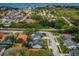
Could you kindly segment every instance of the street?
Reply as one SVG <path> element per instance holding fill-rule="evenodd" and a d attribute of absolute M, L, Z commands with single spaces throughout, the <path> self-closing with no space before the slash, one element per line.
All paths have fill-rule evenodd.
<path fill-rule="evenodd" d="M 72 26 L 76 28 L 79 28 L 79 27 L 76 26 L 69 21 L 69 20 L 62 16 L 62 18 L 70 25 L 68 26 Z"/>
<path fill-rule="evenodd" d="M 55 37 L 53 36 L 54 35 L 49 32 L 47 32 L 39 31 L 42 33 L 46 33 L 46 34 L 51 40 L 52 53 L 55 55 L 53 56 L 60 56 L 61 55 L 58 48 L 56 44 Z"/>
<path fill-rule="evenodd" d="M 56 44 L 55 39 L 55 37 L 50 33 L 48 32 L 46 33 L 51 40 L 52 44 L 51 42 L 51 46 L 53 50 L 54 51 L 52 51 L 55 56 L 59 56 L 60 55 L 59 50 Z"/>

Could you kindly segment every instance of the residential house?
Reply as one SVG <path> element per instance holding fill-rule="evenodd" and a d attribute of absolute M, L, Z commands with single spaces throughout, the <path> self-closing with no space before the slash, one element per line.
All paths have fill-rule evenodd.
<path fill-rule="evenodd" d="M 17 38 L 24 40 L 27 40 L 28 36 L 29 35 L 23 34 L 19 34 Z"/>
<path fill-rule="evenodd" d="M 71 50 L 69 53 L 70 56 L 79 56 L 79 50 L 77 49 L 73 49 L 75 50 Z"/>
<path fill-rule="evenodd" d="M 73 49 L 77 48 L 77 46 L 76 42 L 75 42 L 71 39 L 75 37 L 70 34 L 64 34 L 62 35 L 63 41 L 62 40 L 63 44 L 63 45 L 70 49 L 72 49 L 75 48 Z"/>
<path fill-rule="evenodd" d="M 1 42 L 4 35 L 1 31 L 0 33 L 0 40 Z"/>
<path fill-rule="evenodd" d="M 9 48 L 12 44 L 13 43 L 9 40 L 5 40 L 1 42 L 0 43 L 0 47 L 7 48 Z"/>
<path fill-rule="evenodd" d="M 17 43 L 13 45 L 12 48 L 22 48 L 22 44 L 21 43 Z"/>
<path fill-rule="evenodd" d="M 12 20 L 11 19 L 7 19 L 3 22 L 3 26 L 8 27 L 11 25 Z"/>
<path fill-rule="evenodd" d="M 70 49 L 74 49 L 78 47 L 77 46 L 75 42 L 70 39 L 65 40 L 63 42 L 65 43 L 63 45 Z"/>
<path fill-rule="evenodd" d="M 43 48 L 44 46 L 42 38 L 42 34 L 38 32 L 35 33 L 32 43 L 33 42 L 32 48 Z"/>

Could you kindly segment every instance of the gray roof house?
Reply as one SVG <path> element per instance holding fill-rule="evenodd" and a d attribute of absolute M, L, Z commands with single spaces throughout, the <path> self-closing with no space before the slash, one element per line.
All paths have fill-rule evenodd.
<path fill-rule="evenodd" d="M 41 45 L 37 44 L 32 46 L 34 48 L 43 48 Z"/>
<path fill-rule="evenodd" d="M 75 49 L 69 52 L 70 57 L 71 56 L 79 56 L 79 50 L 77 49 Z"/>
<path fill-rule="evenodd" d="M 75 42 L 70 39 L 65 40 L 63 42 L 64 44 L 63 45 L 70 49 L 75 48 L 73 49 L 77 48 L 77 46 Z"/>
<path fill-rule="evenodd" d="M 41 33 L 35 33 L 34 37 L 32 42 L 33 42 L 32 48 L 43 48 L 44 46 L 43 41 L 41 35 Z"/>
<path fill-rule="evenodd" d="M 61 36 L 63 40 L 63 45 L 70 49 L 71 49 L 75 48 L 73 49 L 77 48 L 77 46 L 76 42 L 75 42 L 71 39 L 75 37 L 70 34 L 62 34 Z"/>
<path fill-rule="evenodd" d="M 4 41 L 0 42 L 0 47 L 7 48 L 11 45 L 12 45 L 12 42 L 9 40 Z"/>
<path fill-rule="evenodd" d="M 2 24 L 6 27 L 9 27 L 11 24 L 12 20 L 8 19 Z"/>

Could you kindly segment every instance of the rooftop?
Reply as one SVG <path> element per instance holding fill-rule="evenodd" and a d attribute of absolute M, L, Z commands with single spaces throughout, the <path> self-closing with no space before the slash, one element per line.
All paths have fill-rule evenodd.
<path fill-rule="evenodd" d="M 27 40 L 28 36 L 29 35 L 24 34 L 20 34 L 19 33 L 18 38 L 23 40 Z"/>
<path fill-rule="evenodd" d="M 0 39 L 2 39 L 4 34 L 1 32 L 0 33 Z"/>

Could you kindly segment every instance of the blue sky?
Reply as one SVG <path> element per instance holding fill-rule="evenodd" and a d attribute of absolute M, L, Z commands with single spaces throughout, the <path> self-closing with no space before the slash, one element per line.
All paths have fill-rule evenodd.
<path fill-rule="evenodd" d="M 79 3 L 0 3 L 0 6 L 5 6 L 16 7 L 21 8 L 30 7 L 41 6 L 54 5 L 64 5 L 75 6 L 79 6 Z"/>

